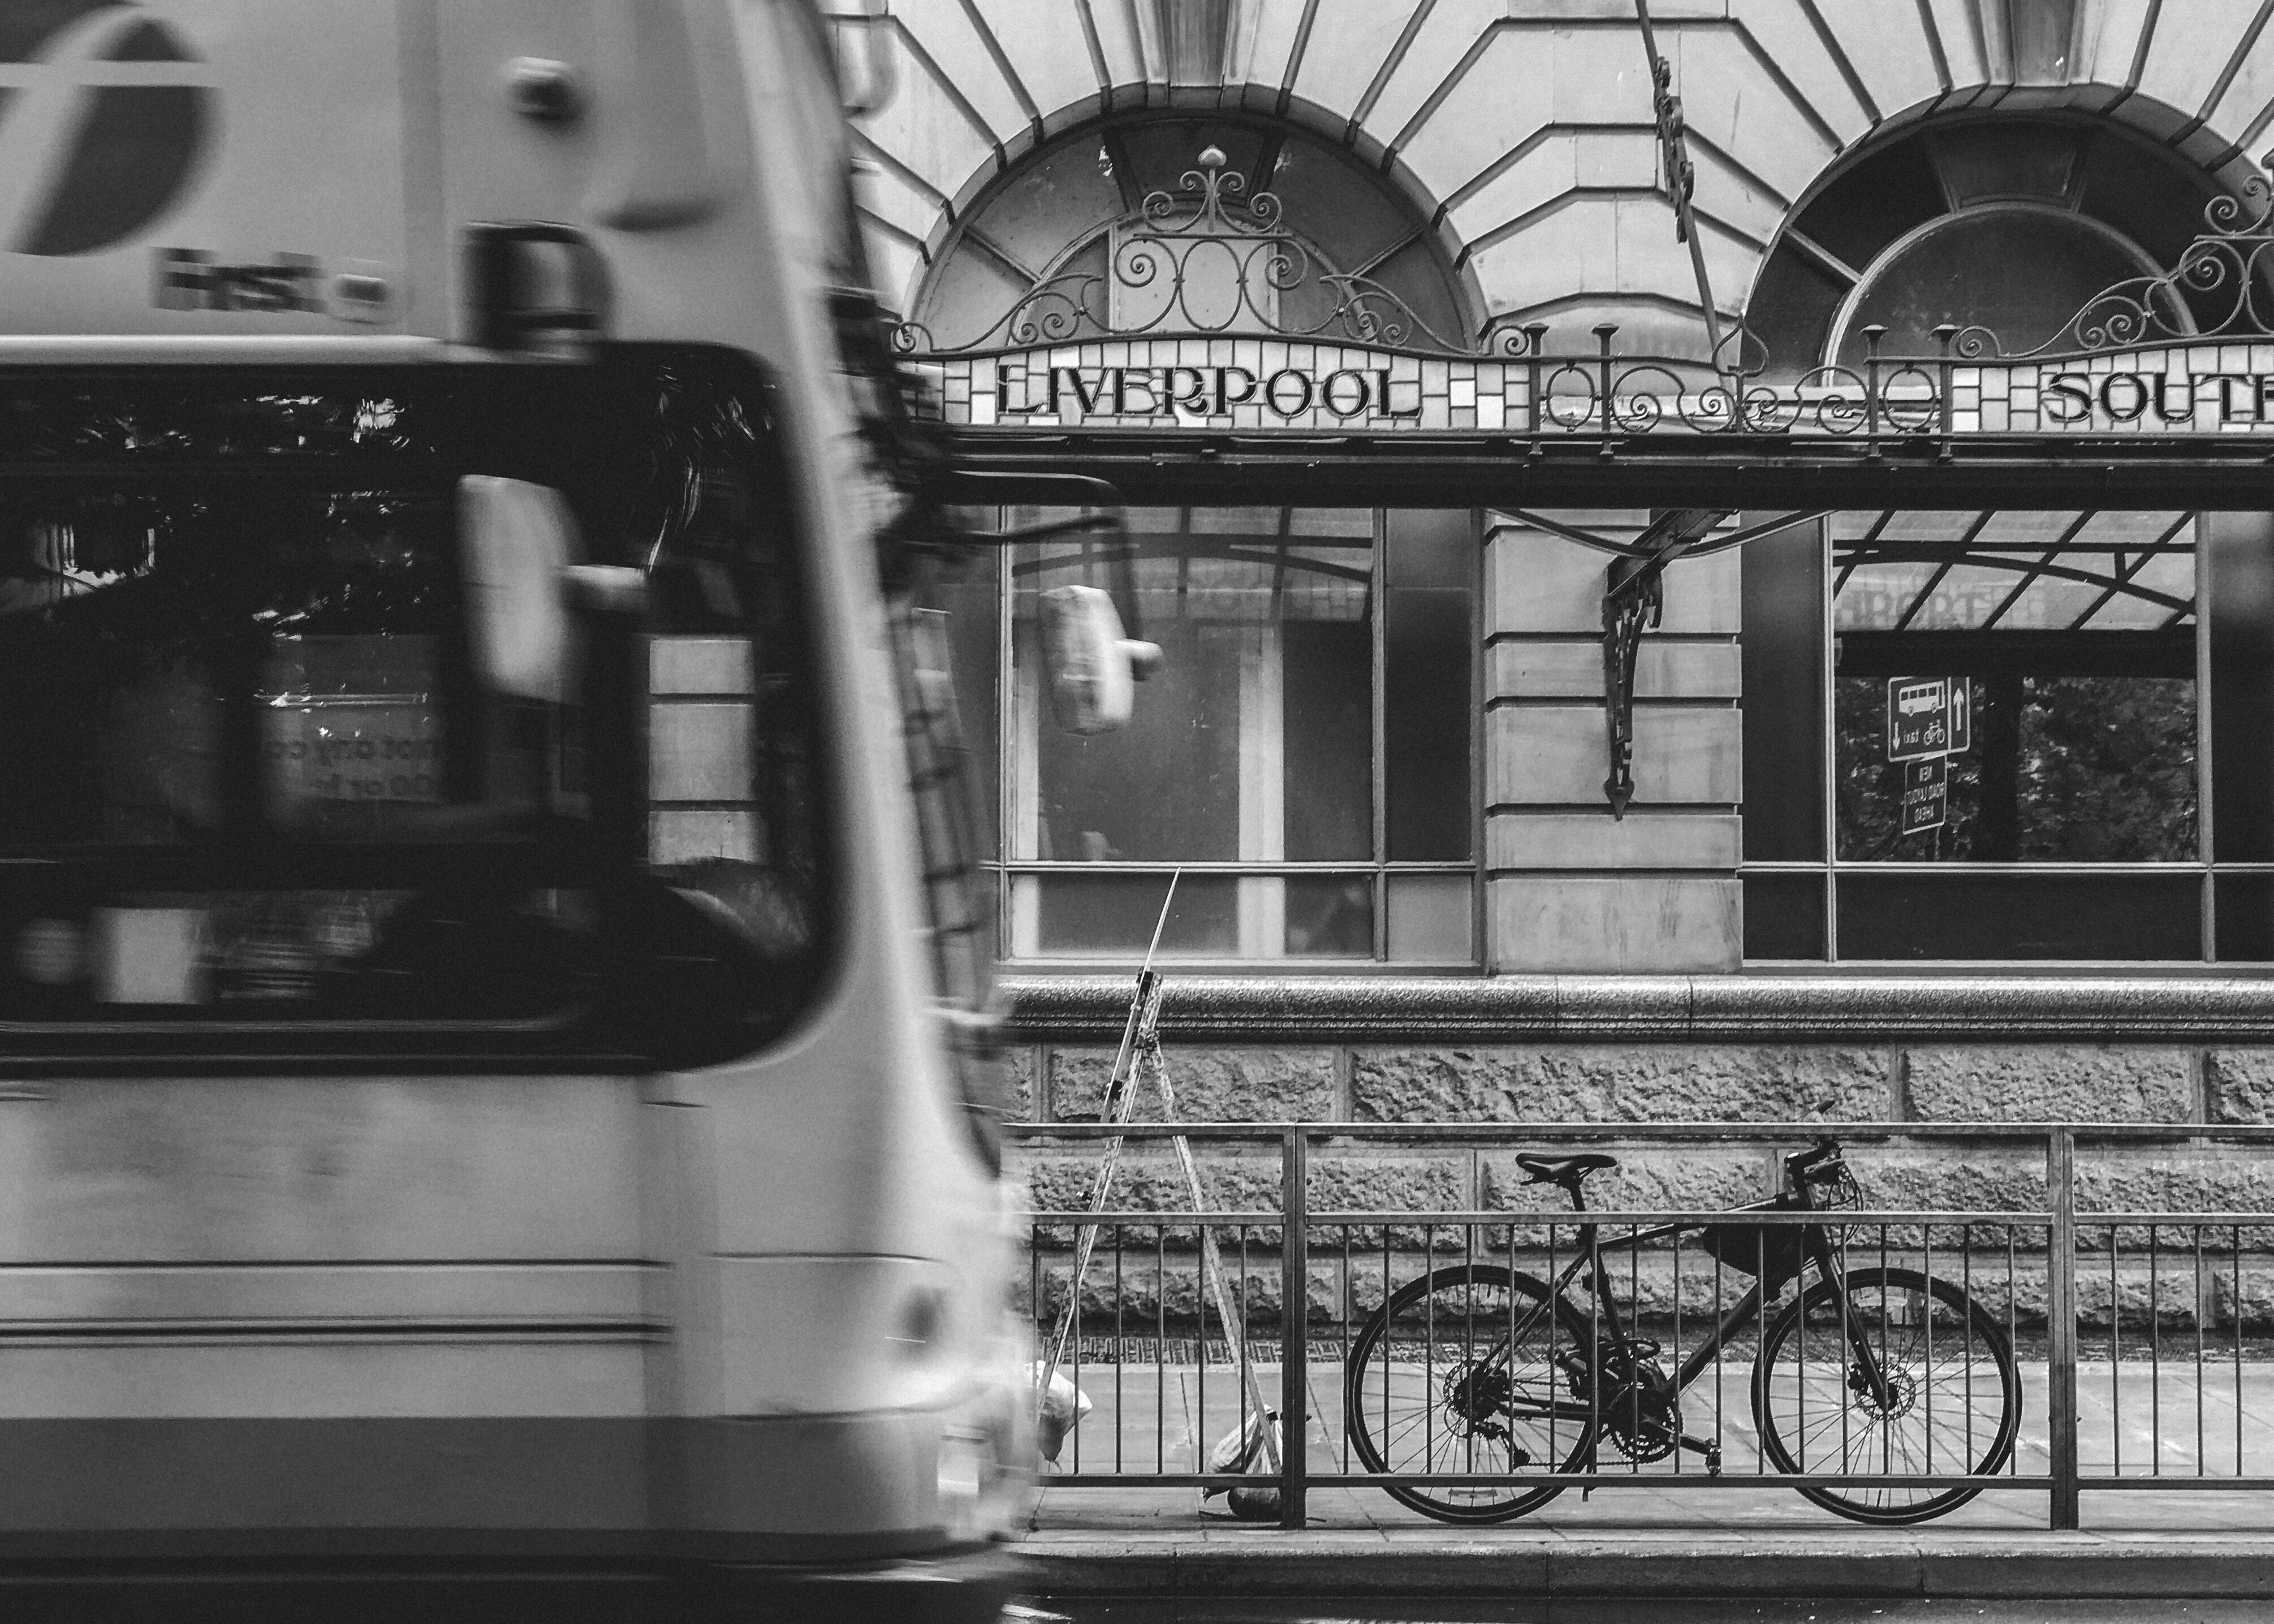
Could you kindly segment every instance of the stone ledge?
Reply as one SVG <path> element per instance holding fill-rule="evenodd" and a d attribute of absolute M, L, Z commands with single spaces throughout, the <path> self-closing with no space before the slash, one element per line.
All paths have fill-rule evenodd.
<path fill-rule="evenodd" d="M 2262 976 L 1559 976 L 1430 977 L 1170 974 L 1162 1011 L 1164 1041 L 1352 1042 L 1698 1041 L 1843 1043 L 1926 1041 L 2274 1044 L 2274 979 Z M 1007 975 L 1003 979 L 1013 1041 L 1113 1042 L 1127 1013 L 1130 975 Z"/>

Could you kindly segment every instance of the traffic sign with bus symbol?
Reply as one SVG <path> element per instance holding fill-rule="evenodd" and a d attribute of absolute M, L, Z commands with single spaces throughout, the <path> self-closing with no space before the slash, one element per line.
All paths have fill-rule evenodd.
<path fill-rule="evenodd" d="M 1889 679 L 1887 686 L 1886 720 L 1887 758 L 1892 762 L 1916 761 L 1962 752 L 1970 748 L 1970 684 L 1965 677 Z"/>

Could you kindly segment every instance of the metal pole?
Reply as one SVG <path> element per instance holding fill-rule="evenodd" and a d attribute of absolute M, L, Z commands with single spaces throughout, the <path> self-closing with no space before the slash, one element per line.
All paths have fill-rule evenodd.
<path fill-rule="evenodd" d="M 1300 1128 L 1287 1131 L 1283 1144 L 1282 1332 L 1282 1458 L 1281 1528 L 1301 1529 L 1306 1521 L 1307 1245 L 1307 1135 Z"/>
<path fill-rule="evenodd" d="M 2058 1126 L 2047 1135 L 2046 1175 L 2052 1216 L 2047 1245 L 2048 1382 L 2049 1440 L 2052 1481 L 2050 1526 L 2056 1530 L 2075 1530 L 2079 1525 L 2077 1397 L 2076 1248 L 2074 1200 L 2074 1143 L 2072 1130 Z"/>

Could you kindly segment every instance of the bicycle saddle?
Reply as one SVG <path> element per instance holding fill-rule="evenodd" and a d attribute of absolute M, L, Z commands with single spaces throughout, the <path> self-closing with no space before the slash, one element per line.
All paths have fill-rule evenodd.
<path fill-rule="evenodd" d="M 1574 1185 L 1589 1172 L 1619 1167 L 1616 1157 L 1599 1153 L 1586 1153 L 1555 1157 L 1525 1152 L 1514 1157 L 1516 1163 L 1532 1175 L 1529 1183 L 1551 1183 Z"/>

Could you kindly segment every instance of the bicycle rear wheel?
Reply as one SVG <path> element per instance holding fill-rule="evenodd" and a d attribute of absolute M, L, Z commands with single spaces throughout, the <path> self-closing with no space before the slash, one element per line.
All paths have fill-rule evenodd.
<path fill-rule="evenodd" d="M 1902 1475 L 1996 1473 L 2010 1458 L 2021 1418 L 2022 1389 L 2011 1347 L 1997 1320 L 1955 1284 L 1906 1267 L 1850 1270 L 1841 1281 L 1821 1281 L 1788 1304 L 1765 1334 L 1754 1371 L 1753 1407 L 1765 1455 L 1779 1472 Z M 1802 1487 L 1803 1496 L 1844 1517 L 1871 1524 L 1909 1524 L 1940 1516 L 1976 1497 L 1979 1485 L 1941 1488 L 1849 1485 Z M 1872 1395 L 1854 1340 L 1861 1336 L 1887 1380 L 1885 1400 Z"/>
<path fill-rule="evenodd" d="M 1402 1287 L 1365 1323 L 1352 1346 L 1345 1372 L 1344 1418 L 1355 1451 L 1369 1472 L 1510 1473 L 1582 1470 L 1592 1457 L 1593 1433 L 1585 1402 L 1573 1397 L 1565 1366 L 1580 1367 L 1586 1331 L 1575 1310 L 1533 1277 L 1487 1264 L 1442 1268 Z M 1561 1485 L 1440 1485 L 1389 1486 L 1386 1492 L 1403 1505 L 1442 1522 L 1480 1524 L 1513 1519 L 1553 1500 Z"/>

